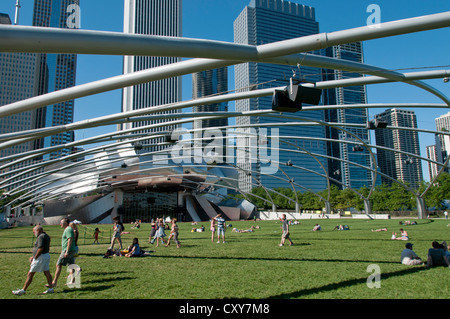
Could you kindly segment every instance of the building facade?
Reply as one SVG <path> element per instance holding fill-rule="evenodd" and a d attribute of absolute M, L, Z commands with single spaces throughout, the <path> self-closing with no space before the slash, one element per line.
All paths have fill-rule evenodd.
<path fill-rule="evenodd" d="M 376 145 L 391 149 L 392 150 L 377 149 L 377 157 L 378 163 L 381 173 L 385 174 L 391 178 L 397 180 L 407 183 L 413 188 L 417 189 L 423 178 L 421 160 L 404 153 L 414 154 L 420 156 L 420 149 L 418 132 L 414 131 L 397 129 L 380 128 L 375 130 Z M 417 128 L 417 119 L 414 111 L 397 109 L 388 109 L 385 112 L 375 115 L 375 119 L 386 121 L 388 126 L 412 128 Z M 382 176 L 382 182 L 392 186 L 392 180 Z"/>
<path fill-rule="evenodd" d="M 244 134 L 255 134 L 261 139 L 264 135 L 275 136 L 284 136 L 280 140 L 278 145 L 273 145 L 273 138 L 268 138 L 262 144 L 258 140 L 258 145 L 267 145 L 267 153 L 273 152 L 276 148 L 280 149 L 276 163 L 261 160 L 264 156 L 259 153 L 265 149 L 260 147 L 256 153 L 252 152 L 254 146 L 249 138 L 237 138 L 237 165 L 240 169 L 239 188 L 247 192 L 261 184 L 270 188 L 283 187 L 289 187 L 288 181 L 294 182 L 298 181 L 308 189 L 315 191 L 320 191 L 327 188 L 327 179 L 316 174 L 327 174 L 327 161 L 319 155 L 326 155 L 326 143 L 315 138 L 325 138 L 325 128 L 321 126 L 275 126 L 280 119 L 253 116 L 236 118 L 236 123 Z M 234 43 L 253 45 L 260 45 L 319 33 L 319 24 L 315 19 L 315 9 L 310 7 L 292 2 L 277 0 L 252 0 L 240 14 L 234 23 Z M 288 86 L 290 78 L 294 76 L 293 71 L 296 67 L 251 62 L 235 65 L 235 86 L 237 90 L 246 91 L 256 87 L 261 88 Z M 236 111 L 266 110 L 272 108 L 272 97 L 236 101 Z M 321 80 L 321 70 L 316 68 L 301 67 L 295 70 L 295 77 L 310 82 L 317 82 Z M 324 111 L 302 111 L 301 116 L 310 120 L 324 121 Z M 276 173 L 264 173 L 268 165 L 280 165 Z M 308 137 L 313 138 L 305 139 L 295 139 L 289 137 Z M 294 120 L 282 119 L 285 122 L 294 122 Z M 244 128 L 249 125 L 255 125 L 251 128 Z M 311 154 L 319 154 L 317 158 Z"/>
<path fill-rule="evenodd" d="M 37 94 L 40 95 L 74 86 L 76 83 L 76 76 L 77 56 L 74 54 L 38 54 L 37 60 Z M 66 28 L 79 28 L 80 0 L 34 0 L 33 20 L 32 25 L 39 27 Z M 48 127 L 68 124 L 73 122 L 75 100 L 70 100 L 38 109 L 37 115 L 37 127 Z M 64 132 L 38 140 L 34 148 L 48 147 L 66 144 L 74 141 L 74 132 Z M 72 153 L 71 149 L 58 150 L 47 156 L 51 159 L 60 157 Z"/>
<path fill-rule="evenodd" d="M 37 55 L 33 53 L 6 53 L 0 53 L 0 106 L 5 105 L 33 97 L 37 94 L 35 85 L 36 77 L 36 71 Z M 36 128 L 36 110 L 32 110 L 21 113 L 5 117 L 0 119 L 0 134 L 32 130 Z M 26 142 L 0 150 L 0 159 L 5 160 L 10 156 L 28 152 L 34 149 L 34 142 Z M 0 172 L 7 174 L 7 172 L 31 164 L 31 161 L 26 161 L 11 167 L 6 170 Z M 12 24 L 9 15 L 0 13 L 0 24 Z M 8 190 L 19 185 L 15 183 L 21 180 L 20 178 L 10 180 L 10 187 L 6 187 Z M 12 176 L 6 175 L 2 175 L 1 179 L 8 178 Z M 26 177 L 30 174 L 27 174 L 21 177 Z"/>
<path fill-rule="evenodd" d="M 355 148 L 353 142 L 361 143 L 361 140 L 370 145 L 370 136 L 369 131 L 365 128 L 347 128 L 349 133 L 330 127 L 326 128 L 327 138 L 338 141 L 346 141 L 350 143 L 330 142 L 327 143 L 328 149 L 328 154 L 331 158 L 328 161 L 329 174 L 333 179 L 338 181 L 338 183 L 334 182 L 339 188 L 349 188 L 358 189 L 372 184 L 373 177 L 372 172 L 360 166 L 373 168 L 370 154 L 368 149 L 364 148 Z M 330 105 L 361 104 L 367 104 L 367 96 L 365 86 L 353 86 L 351 87 L 342 87 L 324 90 L 324 105 Z M 325 111 L 325 118 L 327 122 L 337 123 L 366 124 L 368 120 L 368 111 L 366 108 L 348 109 L 330 109 Z M 364 64 L 363 45 L 361 42 L 352 43 L 334 46 L 323 50 L 323 55 L 337 59 L 347 60 Z M 360 73 L 347 72 L 340 70 L 324 70 L 323 77 L 325 81 L 338 80 L 363 77 Z M 362 166 L 353 165 L 353 163 L 357 164 Z"/>
<path fill-rule="evenodd" d="M 431 146 L 426 146 L 427 159 L 431 161 L 437 162 L 437 158 L 436 145 L 429 145 Z M 439 168 L 437 164 L 432 162 L 428 162 L 429 176 L 430 180 L 433 180 L 434 177 L 437 176 L 438 172 L 439 172 Z"/>
<path fill-rule="evenodd" d="M 36 61 L 37 57 L 34 53 L 0 53 L 0 106 L 5 105 L 26 99 L 35 96 Z M 0 118 L 0 134 L 34 129 L 36 122 L 36 111 L 29 111 L 15 115 L 9 116 L 4 118 Z M 0 157 L 3 158 L 7 156 L 32 150 L 34 145 L 31 141 L 23 144 L 16 145 L 6 149 L 0 150 Z M 11 24 L 11 20 L 7 14 L 0 14 L 0 23 L 7 24 Z"/>
<path fill-rule="evenodd" d="M 126 33 L 180 37 L 182 34 L 182 0 L 124 0 L 124 32 Z M 124 112 L 168 104 L 175 103 L 181 101 L 181 77 L 176 77 L 141 84 L 122 89 L 122 112 Z M 147 69 L 174 63 L 179 62 L 181 58 L 173 57 L 128 56 L 127 56 L 124 56 L 123 74 L 127 74 Z M 127 130 L 160 123 L 164 120 L 153 120 L 151 121 L 142 121 L 123 124 L 119 129 L 123 130 Z M 138 133 L 147 133 L 170 132 L 177 128 L 177 124 L 172 126 L 158 127 L 138 131 Z M 142 144 L 155 144 L 164 142 L 164 138 L 153 138 Z M 154 146 L 145 150 L 157 151 L 165 147 Z M 176 113 L 179 111 L 167 111 L 166 113 Z"/>
<path fill-rule="evenodd" d="M 436 142 L 435 146 L 436 150 L 436 161 L 443 164 L 447 160 L 450 153 L 450 136 L 442 134 L 436 134 L 435 138 Z M 448 133 L 450 132 L 450 112 L 435 119 L 436 131 Z M 450 170 L 450 164 L 443 170 L 448 173 Z M 436 173 L 440 172 L 438 169 Z"/>
<path fill-rule="evenodd" d="M 192 77 L 193 88 L 192 97 L 194 99 L 220 94 L 223 94 L 228 91 L 228 67 L 215 69 L 194 73 Z M 207 128 L 214 128 L 219 129 L 224 140 L 218 141 L 222 146 L 222 156 L 219 161 L 223 164 L 227 162 L 225 149 L 226 151 L 227 140 L 225 139 L 227 131 L 224 128 L 228 126 L 228 118 L 226 118 L 203 120 L 194 120 L 194 136 L 196 139 L 200 139 L 206 136 L 201 130 Z M 209 113 L 220 112 L 228 112 L 228 102 L 223 102 L 219 103 L 197 106 L 193 106 L 193 112 L 198 113 L 211 112 Z M 210 143 L 212 139 L 204 139 L 201 144 L 204 146 Z"/>

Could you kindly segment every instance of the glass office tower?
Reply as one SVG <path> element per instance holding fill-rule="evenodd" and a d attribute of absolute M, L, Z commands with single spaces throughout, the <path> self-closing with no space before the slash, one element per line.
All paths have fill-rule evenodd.
<path fill-rule="evenodd" d="M 124 32 L 126 33 L 181 37 L 182 33 L 182 0 L 124 0 Z M 175 77 L 146 83 L 124 88 L 122 92 L 122 111 L 124 112 L 168 104 L 175 103 L 181 101 L 181 77 Z M 124 62 L 123 73 L 126 74 L 136 72 L 142 70 L 179 62 L 181 59 L 177 57 L 128 56 L 124 56 Z M 120 129 L 125 130 L 160 123 L 164 120 L 154 120 L 152 121 L 143 121 L 123 124 Z M 169 127 L 161 127 L 139 131 L 141 133 L 156 133 L 165 131 L 170 132 L 178 127 L 174 125 Z M 154 144 L 164 142 L 164 138 L 149 139 L 145 144 Z M 144 151 L 157 151 L 165 147 L 151 147 Z M 166 113 L 176 113 L 180 111 L 167 111 Z"/>
<path fill-rule="evenodd" d="M 73 54 L 38 54 L 37 94 L 40 95 L 74 86 L 76 81 L 76 74 L 77 56 Z M 59 28 L 78 28 L 79 24 L 73 23 L 73 19 L 74 14 L 79 14 L 79 10 L 80 0 L 35 0 L 34 4 L 33 19 L 32 26 Z M 74 107 L 74 100 L 70 100 L 39 109 L 37 113 L 37 127 L 48 127 L 68 124 L 73 122 Z M 35 148 L 49 147 L 69 143 L 74 141 L 74 132 L 65 132 L 52 136 L 46 137 L 36 142 Z M 66 149 L 50 153 L 50 159 L 57 158 L 70 153 L 72 150 Z"/>
<path fill-rule="evenodd" d="M 371 172 L 354 164 L 358 164 L 367 167 L 373 168 L 371 164 L 372 160 L 367 149 L 357 147 L 353 144 L 334 142 L 328 142 L 328 155 L 341 160 L 328 159 L 330 177 L 340 182 L 335 184 L 340 188 L 349 188 L 358 189 L 364 186 L 371 186 L 373 178 Z M 365 86 L 353 86 L 351 87 L 342 87 L 324 90 L 324 105 L 330 105 L 361 104 L 367 104 L 367 99 Z M 366 124 L 368 120 L 368 110 L 364 108 L 359 108 L 355 109 L 332 109 L 325 111 L 325 115 L 327 122 L 337 123 Z M 360 63 L 364 63 L 363 52 L 363 46 L 361 42 L 357 42 L 330 47 L 323 50 L 323 55 L 337 59 L 347 60 Z M 360 139 L 366 143 L 370 143 L 370 136 L 369 131 L 365 128 L 346 128 L 352 135 L 340 130 L 331 127 L 327 127 L 327 138 L 339 141 L 344 141 L 361 143 Z M 325 81 L 362 77 L 359 73 L 340 71 L 342 70 L 324 70 L 323 77 Z"/>
<path fill-rule="evenodd" d="M 326 143 L 315 138 L 325 138 L 325 128 L 319 125 L 315 126 L 277 126 L 273 123 L 282 121 L 286 122 L 291 120 L 260 117 L 242 117 L 236 119 L 236 124 L 241 126 L 250 125 L 263 125 L 255 130 L 258 135 L 263 135 L 262 127 L 267 128 L 267 135 L 277 135 L 277 128 L 280 136 L 279 149 L 293 149 L 296 153 L 279 150 L 279 168 L 275 174 L 264 174 L 264 169 L 268 164 L 258 160 L 254 164 L 250 160 L 252 147 L 246 140 L 237 138 L 237 164 L 242 170 L 240 174 L 240 188 L 245 191 L 249 191 L 260 183 L 267 187 L 291 187 L 287 180 L 295 181 L 313 191 L 320 191 L 327 188 L 326 173 L 327 160 L 322 157 L 311 156 L 308 152 L 319 155 L 326 155 Z M 253 0 L 240 14 L 234 23 L 234 41 L 241 44 L 260 45 L 319 33 L 319 24 L 315 19 L 315 8 L 291 2 L 278 0 Z M 287 86 L 294 70 L 297 78 L 312 82 L 321 81 L 321 69 L 306 67 L 299 67 L 259 63 L 243 63 L 235 66 L 235 86 L 239 91 L 250 90 L 253 85 L 259 84 L 258 88 Z M 262 98 L 236 101 L 236 111 L 263 110 L 272 109 L 272 96 Z M 324 111 L 302 111 L 294 114 L 312 120 L 324 121 Z M 269 148 L 268 155 L 275 146 L 270 138 L 264 144 Z M 312 139 L 290 139 L 290 137 L 312 137 Z M 252 129 L 240 129 L 251 133 Z M 290 161 L 292 166 L 284 165 Z M 305 189 L 296 189 L 302 191 Z"/>

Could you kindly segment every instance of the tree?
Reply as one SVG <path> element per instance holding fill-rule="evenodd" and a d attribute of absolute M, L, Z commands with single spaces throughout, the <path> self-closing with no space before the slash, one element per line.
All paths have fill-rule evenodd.
<path fill-rule="evenodd" d="M 416 206 L 415 200 L 415 196 L 404 187 L 394 182 L 390 189 L 389 195 L 389 199 L 388 203 L 390 210 L 409 210 Z"/>
<path fill-rule="evenodd" d="M 277 207 L 281 208 L 282 209 L 295 209 L 295 196 L 293 190 L 289 188 L 277 188 L 273 189 L 278 193 L 274 193 L 272 196 Z"/>
<path fill-rule="evenodd" d="M 270 203 L 265 201 L 264 199 L 268 200 L 270 201 L 270 197 L 267 194 L 266 190 L 262 187 L 256 187 L 252 189 L 251 194 L 253 194 L 257 196 L 253 196 L 249 194 L 249 200 L 257 207 L 262 209 L 269 208 L 271 204 Z"/>
<path fill-rule="evenodd" d="M 347 209 L 351 207 L 355 207 L 356 209 L 357 204 L 357 200 L 358 198 L 354 192 L 351 189 L 347 188 L 343 190 L 342 190 L 339 195 L 339 200 L 337 205 L 336 206 L 337 209 Z"/>
<path fill-rule="evenodd" d="M 428 192 L 425 196 L 426 204 L 430 207 L 443 208 L 443 200 L 450 199 L 450 174 L 446 173 L 441 173 L 434 184 L 433 184 Z"/>
<path fill-rule="evenodd" d="M 390 209 L 389 205 L 390 187 L 385 184 L 381 184 L 383 185 L 376 186 L 373 192 L 371 197 L 371 201 L 372 209 L 375 211 L 389 211 Z"/>
<path fill-rule="evenodd" d="M 301 203 L 302 209 L 304 209 L 317 210 L 322 209 L 323 205 L 321 202 L 320 198 L 315 194 L 310 191 L 308 191 L 303 194 Z"/>

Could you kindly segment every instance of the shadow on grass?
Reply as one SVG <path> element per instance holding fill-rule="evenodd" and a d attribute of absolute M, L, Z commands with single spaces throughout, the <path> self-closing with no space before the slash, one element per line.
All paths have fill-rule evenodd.
<path fill-rule="evenodd" d="M 89 284 L 104 283 L 112 281 L 113 282 L 118 280 L 122 281 L 125 280 L 134 280 L 138 278 L 134 277 L 115 277 L 113 278 L 102 278 L 94 280 L 83 280 L 83 284 Z"/>
<path fill-rule="evenodd" d="M 321 287 L 315 288 L 305 289 L 289 293 L 281 294 L 273 296 L 268 297 L 268 299 L 290 299 L 301 298 L 310 295 L 318 293 L 328 292 L 339 289 L 367 283 L 367 277 L 363 277 L 363 278 L 347 280 L 342 282 L 329 284 Z M 418 268 L 414 267 L 415 268 L 411 268 L 394 272 L 381 274 L 381 280 L 387 279 L 393 277 L 402 276 L 423 271 L 427 270 L 423 267 Z"/>
<path fill-rule="evenodd" d="M 16 251 L 10 250 L 12 251 L 0 251 L 0 254 L 26 254 L 31 255 L 31 251 L 27 251 L 19 252 L 21 251 Z M 20 247 L 16 248 L 13 249 L 16 249 L 29 248 L 27 247 Z"/>
<path fill-rule="evenodd" d="M 106 290 L 115 287 L 115 284 L 108 285 L 107 282 L 115 282 L 118 280 L 122 281 L 127 280 L 136 280 L 136 277 L 124 276 L 118 276 L 121 274 L 128 273 L 125 271 L 114 271 L 112 272 L 93 272 L 85 274 L 87 276 L 100 276 L 98 277 L 107 276 L 114 276 L 112 277 L 106 277 L 90 280 L 83 276 L 83 280 L 81 283 L 81 288 L 71 288 L 65 287 L 64 291 L 65 293 L 70 292 L 97 292 Z"/>
<path fill-rule="evenodd" d="M 114 285 L 107 285 L 89 286 L 85 286 L 82 284 L 81 288 L 66 288 L 64 289 L 64 293 L 77 293 L 84 292 L 88 293 L 104 291 L 109 289 L 114 288 Z"/>
<path fill-rule="evenodd" d="M 361 260 L 355 260 L 333 259 L 319 259 L 297 258 L 281 258 L 259 257 L 240 257 L 218 256 L 159 256 L 155 255 L 151 258 L 165 258 L 188 259 L 194 259 L 217 260 L 236 260 L 259 261 L 273 261 L 304 262 L 329 262 L 334 263 L 338 262 L 361 263 L 398 264 L 398 262 L 387 261 Z"/>

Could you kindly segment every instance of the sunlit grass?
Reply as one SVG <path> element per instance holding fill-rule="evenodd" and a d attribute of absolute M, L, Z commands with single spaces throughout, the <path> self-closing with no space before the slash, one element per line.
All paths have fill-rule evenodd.
<path fill-rule="evenodd" d="M 211 299 L 234 298 L 267 299 L 295 298 L 336 299 L 369 298 L 374 299 L 411 298 L 440 299 L 449 297 L 449 270 L 443 267 L 426 270 L 421 266 L 410 267 L 401 265 L 399 261 L 405 242 L 390 240 L 392 231 L 399 232 L 399 220 L 302 220 L 300 225 L 291 225 L 291 237 L 295 245 L 279 247 L 281 235 L 280 223 L 276 221 L 250 221 L 230 222 L 234 228 L 247 229 L 257 224 L 262 228 L 252 233 L 234 233 L 228 228 L 226 244 L 211 242 L 211 234 L 208 229 L 208 223 L 204 223 L 207 230 L 203 233 L 191 232 L 193 226 L 189 223 L 179 223 L 181 248 L 177 249 L 173 243 L 169 248 L 148 244 L 150 225 L 144 223 L 140 229 L 131 229 L 130 225 L 125 225 L 127 234 L 122 235 L 124 246 L 130 245 L 134 237 L 138 238 L 142 247 L 147 250 L 154 250 L 150 257 L 132 258 L 118 257 L 102 258 L 108 247 L 111 225 L 98 225 L 104 238 L 100 245 L 93 245 L 92 233 L 96 225 L 80 226 L 80 255 L 75 262 L 82 268 L 81 279 L 81 288 L 69 288 L 63 285 L 66 274 L 64 269 L 55 294 L 43 296 L 45 280 L 43 274 L 37 274 L 26 295 L 18 297 L 11 294 L 12 290 L 22 287 L 29 268 L 28 259 L 31 253 L 33 240 L 31 227 L 0 230 L 0 298 L 20 298 L 139 299 Z M 449 240 L 449 229 L 445 220 L 428 221 L 419 219 L 419 225 L 403 226 L 408 232 L 417 254 L 424 258 L 433 240 Z M 46 226 L 45 230 L 51 237 L 51 272 L 54 273 L 56 261 L 60 252 L 60 238 L 63 230 L 58 226 Z M 367 278 L 372 274 L 366 271 L 371 264 L 379 265 L 381 272 L 381 288 L 368 289 Z M 350 225 L 349 231 L 332 230 L 339 223 Z M 324 227 L 321 232 L 312 232 L 313 225 L 318 222 Z M 371 229 L 387 227 L 388 232 L 372 232 Z"/>

